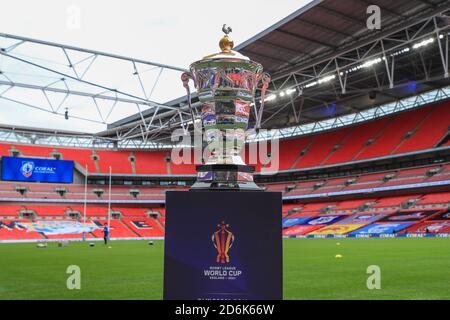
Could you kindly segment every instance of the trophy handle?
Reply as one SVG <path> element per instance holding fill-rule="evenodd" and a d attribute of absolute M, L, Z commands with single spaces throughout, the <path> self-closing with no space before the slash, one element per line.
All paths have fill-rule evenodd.
<path fill-rule="evenodd" d="M 191 94 L 189 85 L 189 81 L 191 78 L 194 82 L 194 80 L 191 74 L 187 72 L 185 72 L 181 75 L 181 79 L 183 83 L 184 88 L 186 89 L 187 97 L 188 104 L 190 112 L 194 130 L 197 130 L 195 123 L 195 118 L 191 100 Z"/>
<path fill-rule="evenodd" d="M 260 129 L 263 111 L 264 109 L 264 103 L 266 92 L 267 89 L 271 79 L 270 75 L 267 73 L 263 73 L 261 77 L 262 82 L 261 97 L 261 105 L 257 114 L 255 129 Z"/>

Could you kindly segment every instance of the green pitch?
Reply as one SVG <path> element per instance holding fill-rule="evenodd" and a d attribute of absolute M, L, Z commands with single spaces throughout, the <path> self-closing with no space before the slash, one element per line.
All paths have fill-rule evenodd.
<path fill-rule="evenodd" d="M 284 239 L 284 294 L 286 299 L 450 299 L 450 238 L 431 238 L 413 239 L 398 238 L 391 239 Z M 37 249 L 34 244 L 0 244 L 0 299 L 162 299 L 163 261 L 163 241 L 156 241 L 154 246 L 149 246 L 146 241 L 112 241 L 109 248 L 98 241 L 95 247 L 88 247 L 87 243 L 72 243 L 67 247 L 59 249 L 55 243 L 50 243 L 48 248 Z M 65 271 L 69 265 L 78 265 L 81 269 L 81 290 L 68 290 L 65 284 L 69 275 Z M 381 269 L 381 290 L 369 290 L 365 284 L 369 276 L 366 272 L 369 265 L 378 265 Z M 335 258 L 338 253 L 343 258 Z"/>

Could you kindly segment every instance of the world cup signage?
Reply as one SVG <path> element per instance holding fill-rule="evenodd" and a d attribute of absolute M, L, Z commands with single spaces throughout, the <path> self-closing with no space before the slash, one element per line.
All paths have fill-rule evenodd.
<path fill-rule="evenodd" d="M 264 72 L 261 64 L 250 59 L 233 50 L 233 42 L 228 34 L 232 29 L 224 27 L 225 36 L 219 42 L 221 52 L 207 56 L 202 59 L 191 64 L 189 73 L 183 73 L 181 78 L 188 95 L 188 102 L 195 130 L 200 130 L 195 127 L 196 121 L 190 95 L 189 80 L 193 80 L 201 106 L 201 121 L 204 131 L 203 135 L 206 143 L 207 155 L 203 165 L 197 166 L 197 182 L 193 185 L 192 189 L 216 189 L 261 190 L 253 181 L 253 168 L 246 165 L 241 156 L 241 151 L 245 143 L 245 133 L 248 127 L 250 115 L 253 109 L 256 119 L 256 123 L 260 123 L 264 102 L 265 93 L 271 77 Z M 254 98 L 259 82 L 262 82 L 260 107 L 258 108 Z"/>

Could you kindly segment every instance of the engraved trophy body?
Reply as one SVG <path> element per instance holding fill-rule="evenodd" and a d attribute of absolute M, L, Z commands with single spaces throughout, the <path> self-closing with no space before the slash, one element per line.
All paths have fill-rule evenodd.
<path fill-rule="evenodd" d="M 254 168 L 246 165 L 241 156 L 241 152 L 244 145 L 250 114 L 253 109 L 257 125 L 259 123 L 264 105 L 264 95 L 271 77 L 263 71 L 262 65 L 248 58 L 233 50 L 233 42 L 228 35 L 231 30 L 224 25 L 222 29 L 226 35 L 219 42 L 221 52 L 207 56 L 200 60 L 190 64 L 190 73 L 184 73 L 181 78 L 188 95 L 188 102 L 192 117 L 194 128 L 196 123 L 191 103 L 191 96 L 188 81 L 193 80 L 201 106 L 201 123 L 203 127 L 203 140 L 206 144 L 206 149 L 204 153 L 204 164 L 197 166 L 197 180 L 191 189 L 248 190 L 262 190 L 253 182 L 253 174 Z M 261 98 L 261 104 L 258 111 L 256 107 L 255 94 L 259 81 L 262 81 Z"/>

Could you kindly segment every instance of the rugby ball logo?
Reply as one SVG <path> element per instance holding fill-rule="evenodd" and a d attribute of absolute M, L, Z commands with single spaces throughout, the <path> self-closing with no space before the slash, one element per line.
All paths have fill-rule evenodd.
<path fill-rule="evenodd" d="M 26 161 L 28 162 L 22 162 L 21 171 L 22 175 L 27 178 L 28 178 L 33 174 L 34 166 L 34 162 L 30 161 Z"/>

